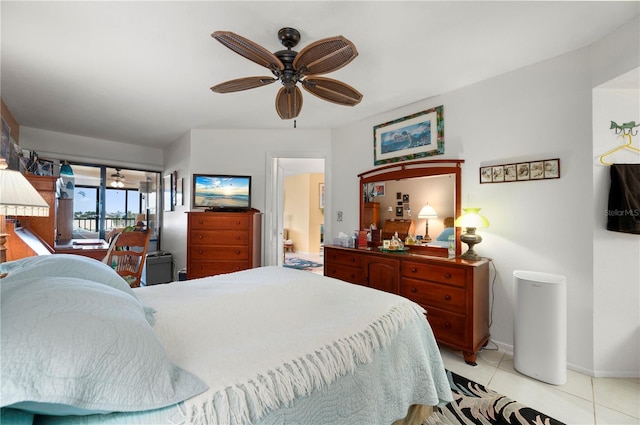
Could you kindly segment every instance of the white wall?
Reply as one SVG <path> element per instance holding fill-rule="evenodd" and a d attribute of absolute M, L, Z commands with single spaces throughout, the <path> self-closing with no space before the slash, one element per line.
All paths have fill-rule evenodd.
<path fill-rule="evenodd" d="M 516 268 L 566 275 L 568 291 L 568 360 L 571 368 L 594 374 L 594 359 L 605 349 L 594 342 L 594 320 L 598 320 L 602 328 L 620 326 L 618 317 L 616 321 L 594 309 L 616 309 L 615 305 L 594 304 L 594 259 L 592 230 L 598 225 L 590 212 L 594 204 L 592 142 L 592 82 L 620 74 L 638 66 L 638 22 L 637 18 L 598 45 L 565 55 L 458 90 L 386 113 L 333 132 L 332 178 L 342 184 L 331 193 L 333 209 L 326 217 L 333 222 L 333 236 L 342 231 L 348 233 L 358 224 L 358 174 L 373 167 L 372 126 L 439 105 L 444 105 L 445 135 L 445 158 L 465 159 L 462 175 L 463 206 L 478 206 L 491 222 L 491 227 L 482 231 L 484 240 L 476 249 L 480 254 L 493 259 L 495 270 L 492 340 L 505 348 L 512 348 L 514 299 L 512 274 Z M 479 185 L 478 172 L 480 166 L 553 158 L 561 160 L 561 179 L 551 180 Z M 633 311 L 620 314 L 632 328 L 637 325 L 638 297 L 625 304 Z M 637 331 L 625 341 L 617 340 L 617 348 L 633 353 L 637 338 Z M 637 274 L 637 261 L 620 267 L 620 275 Z M 621 290 L 637 295 L 637 279 L 634 285 L 628 281 Z M 609 363 L 600 365 L 603 370 L 616 371 L 618 364 Z M 343 211 L 344 222 L 336 222 L 336 211 Z M 637 366 L 621 372 L 637 376 Z"/>
<path fill-rule="evenodd" d="M 186 241 L 187 214 L 184 212 L 189 211 L 191 199 L 191 154 L 190 133 L 187 133 L 181 138 L 169 146 L 165 151 L 165 171 L 163 176 L 176 171 L 178 179 L 183 178 L 183 205 L 176 205 L 172 211 L 164 211 L 162 215 L 161 239 L 160 242 L 162 250 L 166 251 L 171 253 L 174 265 L 173 270 L 174 280 L 178 280 L 177 272 L 186 267 L 186 252 L 187 248 Z"/>

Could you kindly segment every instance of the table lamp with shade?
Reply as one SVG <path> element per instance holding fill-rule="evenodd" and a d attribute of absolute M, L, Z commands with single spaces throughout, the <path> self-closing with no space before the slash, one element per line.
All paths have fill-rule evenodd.
<path fill-rule="evenodd" d="M 425 234 L 423 238 L 423 242 L 429 242 L 432 240 L 429 235 L 428 226 L 428 222 L 430 218 L 437 218 L 437 212 L 427 203 L 420 211 L 417 218 L 422 218 L 426 219 L 425 222 Z"/>
<path fill-rule="evenodd" d="M 6 261 L 6 249 L 5 245 L 7 236 L 6 229 L 6 216 L 49 216 L 49 206 L 47 203 L 26 178 L 20 172 L 13 170 L 9 170 L 5 159 L 0 156 L 0 265 Z"/>
<path fill-rule="evenodd" d="M 456 219 L 454 225 L 456 227 L 465 228 L 465 232 L 460 236 L 460 240 L 469 246 L 468 250 L 463 255 L 462 253 L 461 258 L 474 261 L 480 260 L 481 258 L 474 250 L 474 246 L 482 241 L 482 237 L 476 233 L 476 228 L 485 228 L 489 227 L 489 223 L 488 219 L 479 213 L 481 208 L 463 208 L 463 214 Z"/>

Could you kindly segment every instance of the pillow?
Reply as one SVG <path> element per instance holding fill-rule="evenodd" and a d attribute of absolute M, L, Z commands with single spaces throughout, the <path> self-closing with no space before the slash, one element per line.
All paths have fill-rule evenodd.
<path fill-rule="evenodd" d="M 15 280 L 20 280 L 29 277 L 39 277 L 60 276 L 87 279 L 104 284 L 124 292 L 136 298 L 134 293 L 131 288 L 123 278 L 109 266 L 101 262 L 91 258 L 73 254 L 55 254 L 51 255 L 34 256 L 21 259 L 6 263 L 4 270 L 9 274 L 3 279 L 3 283 Z"/>
<path fill-rule="evenodd" d="M 54 254 L 56 255 L 34 256 L 4 263 L 3 270 L 9 274 L 1 281 L 4 283 L 29 277 L 47 277 L 51 276 L 66 277 L 72 277 L 91 280 L 114 288 L 124 292 L 137 299 L 132 289 L 126 280 L 121 277 L 113 268 L 101 262 L 91 258 L 73 254 Z M 157 310 L 144 306 L 147 321 L 153 326 L 155 320 L 154 314 Z"/>
<path fill-rule="evenodd" d="M 170 406 L 207 390 L 207 385 L 194 375 L 173 364 L 157 336 L 146 320 L 143 308 L 138 300 L 113 287 L 95 282 L 69 277 L 51 277 L 46 279 L 31 277 L 25 279 L 3 282 L 0 286 L 0 317 L 2 328 L 0 355 L 2 359 L 1 380 L 1 406 L 47 415 L 72 415 L 147 410 Z"/>
<path fill-rule="evenodd" d="M 448 241 L 450 236 L 455 234 L 455 228 L 451 227 L 447 228 L 445 228 L 441 234 L 435 239 L 438 241 Z"/>

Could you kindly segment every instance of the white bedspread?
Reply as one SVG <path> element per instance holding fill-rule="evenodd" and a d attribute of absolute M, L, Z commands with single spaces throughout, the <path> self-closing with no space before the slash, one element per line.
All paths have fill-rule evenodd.
<path fill-rule="evenodd" d="M 136 289 L 135 293 L 143 303 L 157 309 L 154 328 L 176 364 L 196 374 L 208 384 L 210 390 L 184 402 L 184 412 L 188 423 L 245 423 L 261 417 L 268 411 L 290 402 L 298 395 L 307 394 L 354 370 L 357 364 L 369 364 L 375 352 L 386 346 L 404 325 L 410 320 L 425 320 L 421 307 L 401 297 L 304 272 L 277 267 L 265 267 L 238 273 Z M 233 317 L 233 325 L 229 326 L 229 317 Z"/>

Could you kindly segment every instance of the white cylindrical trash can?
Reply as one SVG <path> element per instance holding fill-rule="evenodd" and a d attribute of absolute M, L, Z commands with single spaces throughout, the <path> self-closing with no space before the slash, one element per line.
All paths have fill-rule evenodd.
<path fill-rule="evenodd" d="M 514 331 L 514 367 L 519 372 L 544 382 L 556 385 L 562 385 L 566 383 L 567 367 L 567 319 L 566 296 L 566 280 L 564 276 L 532 271 L 516 270 L 513 273 L 515 284 L 516 305 Z"/>

